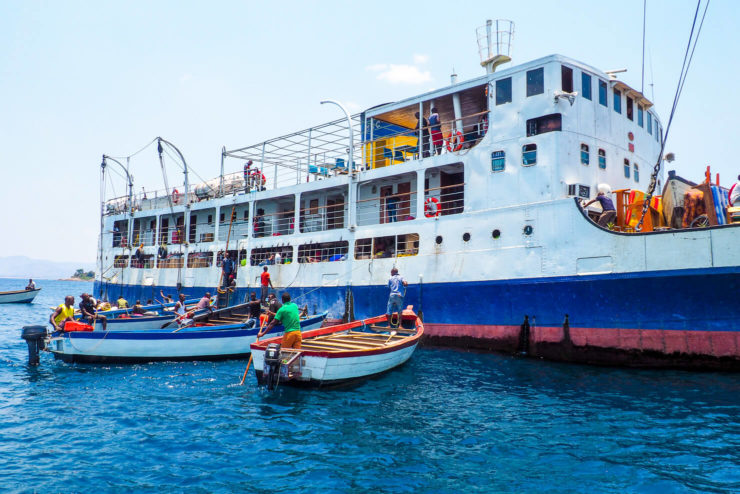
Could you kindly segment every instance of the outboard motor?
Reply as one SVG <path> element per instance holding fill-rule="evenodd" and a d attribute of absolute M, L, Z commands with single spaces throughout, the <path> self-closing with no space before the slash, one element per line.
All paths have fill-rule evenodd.
<path fill-rule="evenodd" d="M 23 327 L 21 337 L 27 342 L 29 355 L 29 365 L 39 365 L 39 351 L 45 349 L 46 347 L 45 339 L 47 335 L 47 330 L 45 326 L 37 325 Z"/>
<path fill-rule="evenodd" d="M 280 353 L 281 345 L 276 343 L 269 343 L 265 351 L 263 372 L 262 375 L 262 384 L 266 385 L 268 390 L 271 391 L 277 387 L 280 377 L 281 357 Z"/>

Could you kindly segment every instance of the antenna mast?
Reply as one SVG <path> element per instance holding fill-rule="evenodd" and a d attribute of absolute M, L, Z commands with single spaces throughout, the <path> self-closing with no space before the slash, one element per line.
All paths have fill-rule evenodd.
<path fill-rule="evenodd" d="M 493 73 L 497 66 L 511 61 L 511 46 L 514 34 L 514 22 L 506 19 L 498 19 L 496 20 L 487 20 L 486 25 L 476 29 L 477 40 L 481 66 L 485 68 L 488 74 Z"/>

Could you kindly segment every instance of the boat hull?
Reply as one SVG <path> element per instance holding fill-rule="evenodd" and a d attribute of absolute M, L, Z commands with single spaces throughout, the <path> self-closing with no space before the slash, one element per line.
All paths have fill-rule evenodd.
<path fill-rule="evenodd" d="M 63 333 L 54 333 L 50 339 L 47 346 L 57 359 L 72 363 L 125 363 L 171 361 L 215 360 L 243 358 L 250 353 L 250 344 L 255 342 L 260 327 L 250 327 L 244 324 L 208 328 L 200 327 L 186 328 L 181 330 L 121 331 L 98 331 Z M 319 328 L 323 322 L 325 314 L 302 320 L 301 325 L 307 331 Z M 278 336 L 282 334 L 282 326 L 277 326 L 269 336 Z"/>
<path fill-rule="evenodd" d="M 405 304 L 413 304 L 423 316 L 426 344 L 513 353 L 564 361 L 605 365 L 702 369 L 740 370 L 740 305 L 735 302 L 740 289 L 740 266 L 730 267 L 651 271 L 468 282 L 409 284 Z M 358 285 L 350 287 L 293 287 L 290 291 L 310 306 L 331 307 L 329 318 L 342 317 L 349 293 L 352 297 L 354 316 L 359 319 L 384 312 L 387 298 L 387 287 L 378 285 Z M 568 331 L 563 329 L 568 315 Z M 526 317 L 530 327 L 523 325 Z"/>
<path fill-rule="evenodd" d="M 0 304 L 13 303 L 31 303 L 34 299 L 41 289 L 40 288 L 35 290 L 24 290 L 9 292 L 0 293 Z"/>

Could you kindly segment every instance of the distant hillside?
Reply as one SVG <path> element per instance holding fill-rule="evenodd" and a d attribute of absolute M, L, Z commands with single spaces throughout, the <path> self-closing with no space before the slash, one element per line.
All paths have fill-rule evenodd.
<path fill-rule="evenodd" d="M 11 256 L 7 257 L 0 257 L 0 277 L 7 278 L 30 278 L 51 279 L 70 278 L 78 269 L 82 269 L 86 271 L 95 270 L 95 263 L 61 262 L 33 259 L 23 256 Z"/>

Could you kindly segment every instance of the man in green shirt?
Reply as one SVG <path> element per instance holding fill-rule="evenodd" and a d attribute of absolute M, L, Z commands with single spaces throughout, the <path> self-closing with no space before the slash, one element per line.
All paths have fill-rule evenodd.
<path fill-rule="evenodd" d="M 282 348 L 291 348 L 300 349 L 302 340 L 300 326 L 299 310 L 296 304 L 292 302 L 289 292 L 283 292 L 282 297 L 282 305 L 275 315 L 274 319 L 270 322 L 266 328 L 258 333 L 258 339 L 268 332 L 278 323 L 282 324 L 284 328 L 284 333 L 282 341 Z"/>

